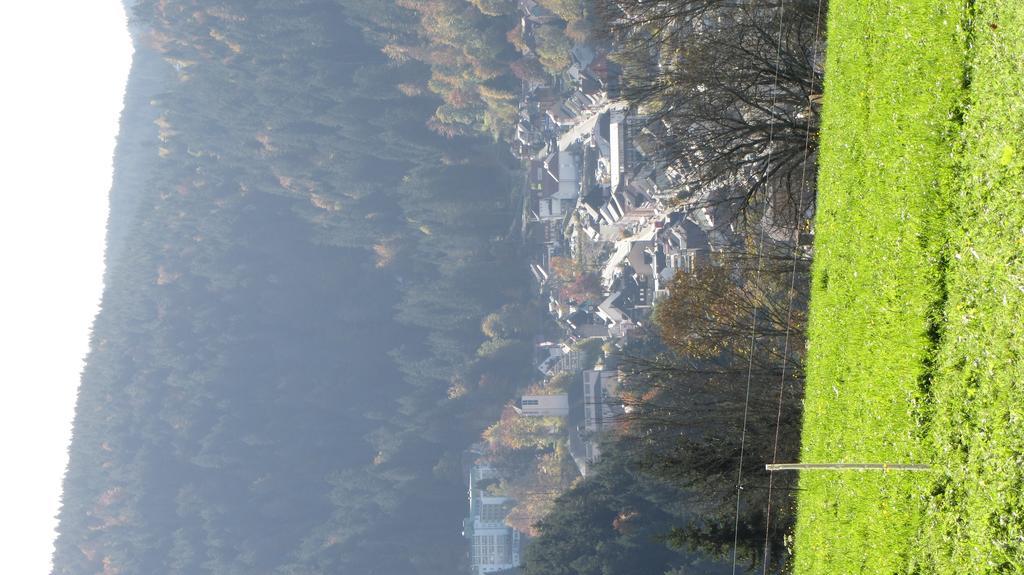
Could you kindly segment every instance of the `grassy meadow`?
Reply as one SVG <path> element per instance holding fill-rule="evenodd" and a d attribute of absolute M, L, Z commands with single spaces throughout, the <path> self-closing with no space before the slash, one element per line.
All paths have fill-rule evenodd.
<path fill-rule="evenodd" d="M 932 464 L 932 472 L 806 472 L 801 475 L 794 567 L 796 574 L 883 573 L 1024 573 L 1024 261 L 1024 0 L 832 0 L 829 10 L 828 41 L 802 453 L 803 462 L 888 462 Z"/>

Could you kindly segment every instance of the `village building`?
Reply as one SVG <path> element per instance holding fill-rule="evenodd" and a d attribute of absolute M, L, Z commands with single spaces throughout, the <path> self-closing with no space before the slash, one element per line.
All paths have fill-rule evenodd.
<path fill-rule="evenodd" d="M 567 394 L 558 394 L 556 395 L 523 395 L 516 409 L 519 414 L 528 417 L 567 417 L 569 414 L 569 398 Z"/>
<path fill-rule="evenodd" d="M 497 472 L 492 467 L 484 465 L 474 465 L 469 474 L 469 516 L 463 521 L 463 535 L 470 543 L 470 564 L 472 572 L 476 575 L 481 575 L 512 569 L 521 565 L 521 533 L 505 524 L 505 519 L 514 502 L 511 498 L 489 494 L 483 487 L 486 482 L 497 480 Z"/>
<path fill-rule="evenodd" d="M 582 360 L 582 354 L 565 344 L 550 344 L 539 347 L 538 354 L 540 361 L 536 368 L 546 377 L 550 377 L 563 372 L 575 372 L 581 370 Z"/>
<path fill-rule="evenodd" d="M 619 375 L 617 371 L 609 370 L 586 370 L 579 385 L 573 387 L 577 391 L 571 399 L 569 442 L 570 453 L 582 475 L 587 476 L 590 465 L 599 460 L 600 456 L 599 440 L 602 433 L 615 425 L 625 412 L 621 402 L 618 398 Z"/>

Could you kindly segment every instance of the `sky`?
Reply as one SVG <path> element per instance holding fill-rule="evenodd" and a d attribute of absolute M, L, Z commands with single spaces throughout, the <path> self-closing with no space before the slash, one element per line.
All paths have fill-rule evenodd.
<path fill-rule="evenodd" d="M 0 452 L 4 461 L 0 479 L 0 534 L 5 572 L 26 575 L 49 573 L 62 479 L 67 459 L 74 405 L 90 331 L 102 290 L 103 254 L 114 146 L 132 52 L 121 0 L 55 0 L 47 1 L 0 1 L 0 68 L 3 72 L 3 86 L 0 90 L 0 293 Z"/>

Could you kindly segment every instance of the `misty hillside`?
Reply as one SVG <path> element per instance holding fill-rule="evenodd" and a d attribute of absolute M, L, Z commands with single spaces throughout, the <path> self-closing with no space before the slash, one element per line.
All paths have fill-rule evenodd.
<path fill-rule="evenodd" d="M 136 51 L 117 150 L 105 292 L 80 390 L 55 558 L 55 573 L 276 573 L 451 574 L 467 559 L 458 528 L 464 512 L 461 453 L 501 408 L 528 363 L 529 345 L 510 337 L 482 348 L 481 317 L 528 296 L 526 270 L 509 235 L 520 206 L 512 204 L 514 165 L 491 139 L 447 139 L 427 127 L 439 104 L 435 96 L 402 94 L 399 85 L 423 81 L 430 72 L 425 63 L 388 61 L 374 35 L 412 25 L 408 12 L 378 2 L 145 0 L 133 8 L 132 26 Z"/>

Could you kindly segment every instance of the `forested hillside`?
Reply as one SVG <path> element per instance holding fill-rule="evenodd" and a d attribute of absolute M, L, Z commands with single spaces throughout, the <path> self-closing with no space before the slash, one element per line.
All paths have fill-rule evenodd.
<path fill-rule="evenodd" d="M 480 319 L 526 297 L 526 275 L 508 235 L 513 226 L 511 166 L 493 144 L 467 138 L 448 140 L 427 127 L 440 102 L 430 91 L 411 95 L 400 86 L 426 82 L 431 69 L 414 58 L 398 64 L 383 53 L 384 45 L 364 35 L 368 14 L 395 19 L 394 26 L 419 26 L 415 13 L 386 2 L 263 0 L 143 0 L 133 10 L 136 53 L 118 147 L 109 236 L 107 284 L 80 390 L 55 558 L 55 573 L 304 573 L 451 574 L 466 559 L 458 528 L 464 504 L 460 454 L 493 418 L 529 366 L 529 346 L 514 335 L 485 341 Z"/>
<path fill-rule="evenodd" d="M 583 0 L 535 0 L 527 10 L 539 24 L 526 31 L 519 1 L 514 0 L 338 0 L 392 61 L 399 64 L 418 62 L 429 71 L 423 77 L 406 79 L 397 88 L 410 97 L 432 92 L 442 100 L 427 123 L 431 130 L 449 137 L 485 133 L 497 138 L 507 136 L 518 115 L 518 99 L 524 86 L 545 83 L 568 66 L 573 43 L 585 40 L 590 30 L 589 4 Z"/>

